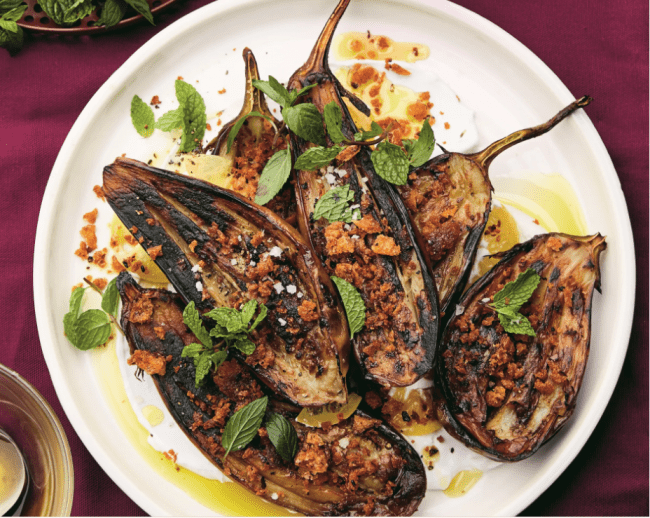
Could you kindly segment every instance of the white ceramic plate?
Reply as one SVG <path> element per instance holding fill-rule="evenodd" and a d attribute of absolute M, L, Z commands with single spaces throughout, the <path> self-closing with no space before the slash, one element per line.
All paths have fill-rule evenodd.
<path fill-rule="evenodd" d="M 304 61 L 336 2 L 332 0 L 219 0 L 177 21 L 142 47 L 114 74 L 88 103 L 67 137 L 53 169 L 42 204 L 35 247 L 34 290 L 37 320 L 43 350 L 60 402 L 85 445 L 115 482 L 139 505 L 151 515 L 208 514 L 212 513 L 153 471 L 121 433 L 92 374 L 89 355 L 76 350 L 63 337 L 62 316 L 66 311 L 71 286 L 80 280 L 72 251 L 78 246 L 81 215 L 95 205 L 90 189 L 101 182 L 102 167 L 124 152 L 142 159 L 147 143 L 137 137 L 131 127 L 128 108 L 134 93 L 147 100 L 156 95 L 172 100 L 174 79 L 180 75 L 197 86 L 205 99 L 209 115 L 238 102 L 243 82 L 241 52 L 245 45 L 255 50 L 263 78 L 270 74 L 285 79 Z M 628 343 L 634 304 L 635 269 L 631 226 L 621 188 L 607 151 L 585 112 L 578 112 L 548 135 L 516 147 L 494 163 L 490 172 L 495 175 L 532 156 L 544 156 L 546 170 L 563 174 L 577 188 L 589 231 L 607 235 L 608 249 L 602 258 L 603 296 L 595 295 L 591 355 L 574 417 L 557 436 L 530 459 L 489 472 L 464 498 L 450 499 L 439 493 L 419 509 L 419 514 L 456 515 L 511 515 L 519 513 L 554 481 L 582 448 L 601 416 L 617 381 Z M 538 58 L 508 34 L 481 17 L 446 1 L 417 2 L 408 0 L 353 0 L 339 27 L 338 31 L 359 30 L 388 35 L 396 40 L 426 43 L 434 52 L 427 62 L 475 112 L 481 147 L 514 130 L 539 124 L 574 99 L 566 87 Z M 225 86 L 229 93 L 221 97 L 216 92 Z"/>

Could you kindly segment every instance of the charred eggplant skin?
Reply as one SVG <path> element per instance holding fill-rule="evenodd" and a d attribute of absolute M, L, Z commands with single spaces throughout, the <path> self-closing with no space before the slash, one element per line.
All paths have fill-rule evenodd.
<path fill-rule="evenodd" d="M 519 143 L 545 134 L 578 109 L 586 106 L 593 100 L 588 96 L 584 96 L 564 108 L 548 121 L 537 126 L 517 131 L 495 142 L 480 152 L 466 155 L 447 151 L 412 171 L 406 185 L 395 187 L 405 204 L 421 250 L 438 289 L 440 312 L 448 317 L 451 309 L 461 295 L 467 283 L 481 238 L 486 226 L 491 208 L 492 187 L 488 174 L 489 165 L 502 152 Z"/>
<path fill-rule="evenodd" d="M 295 171 L 299 229 L 309 242 L 332 275 L 344 278 L 359 290 L 367 309 L 366 327 L 353 338 L 353 350 L 366 378 L 388 386 L 409 386 L 431 369 L 437 341 L 439 315 L 436 289 L 419 249 L 403 202 L 388 183 L 375 174 L 368 147 L 361 146 L 356 155 L 347 161 L 336 161 L 338 169 L 334 183 L 327 181 L 323 171 Z M 349 2 L 342 0 L 335 9 L 305 64 L 296 71 L 288 82 L 288 88 L 297 89 L 317 84 L 298 100 L 312 103 L 322 112 L 328 103 L 333 102 L 340 107 L 342 115 L 342 132 L 350 142 L 357 130 L 343 99 L 347 97 L 354 106 L 366 113 L 368 109 L 359 99 L 345 90 L 330 70 L 327 56 L 334 30 Z M 336 223 L 329 226 L 325 220 L 313 221 L 315 202 L 331 187 L 348 185 L 363 217 L 374 230 L 366 234 L 359 223 L 354 223 L 351 232 L 357 239 L 353 251 L 337 252 L 328 235 L 343 230 L 335 228 Z M 393 256 L 369 253 L 376 237 L 392 239 L 399 249 Z M 291 134 L 294 160 L 311 145 L 297 136 Z M 384 305 L 379 285 L 396 299 Z M 376 326 L 375 315 L 382 323 Z"/>
<path fill-rule="evenodd" d="M 349 333 L 344 313 L 330 280 L 313 252 L 298 233 L 275 214 L 235 193 L 198 180 L 148 166 L 133 160 L 120 158 L 104 169 L 104 190 L 108 202 L 125 225 L 147 250 L 159 248 L 155 261 L 187 303 L 193 301 L 201 313 L 216 307 L 233 307 L 249 298 L 255 298 L 269 306 L 269 315 L 261 325 L 254 358 L 261 355 L 260 362 L 252 366 L 257 375 L 274 390 L 301 406 L 315 406 L 347 400 L 344 375 L 348 367 Z M 280 292 L 272 286 L 279 281 L 296 286 L 295 293 Z M 270 264 L 263 277 L 255 277 L 254 262 Z M 300 316 L 301 308 L 308 301 L 312 304 L 310 316 Z M 265 295 L 258 288 L 263 281 L 267 284 Z M 291 333 L 288 329 L 289 321 L 296 324 Z M 271 256 L 274 246 L 281 257 Z M 265 280 L 270 272 L 275 276 L 272 280 Z M 254 235 L 261 236 L 257 244 Z"/>
<path fill-rule="evenodd" d="M 297 431 L 300 451 L 293 462 L 287 462 L 280 457 L 267 437 L 261 434 L 243 451 L 231 452 L 225 459 L 221 439 L 222 428 L 235 410 L 261 395 L 260 388 L 252 378 L 246 366 L 233 359 L 226 362 L 223 375 L 221 369 L 202 387 L 194 386 L 194 367 L 192 361 L 181 357 L 182 347 L 197 340 L 184 326 L 182 316 L 183 301 L 178 295 L 162 290 L 150 290 L 139 287 L 128 273 L 124 272 L 118 277 L 117 285 L 123 301 L 121 322 L 132 351 L 141 350 L 168 359 L 165 375 L 153 374 L 153 379 L 170 412 L 186 434 L 208 459 L 235 481 L 265 499 L 308 515 L 339 516 L 351 515 L 406 516 L 415 512 L 426 491 L 426 478 L 423 465 L 414 449 L 391 428 L 359 411 L 353 417 L 326 431 L 305 427 L 294 420 L 299 408 L 271 397 L 268 408 L 285 416 Z M 346 450 L 336 446 L 342 438 L 360 442 L 362 446 L 369 447 L 379 469 L 355 479 L 354 470 L 347 470 Z M 309 450 L 311 444 L 326 451 L 328 470 L 313 477 L 309 471 L 310 465 L 301 461 L 301 452 Z M 150 320 L 133 322 L 132 312 L 138 300 L 144 298 L 152 302 L 153 308 Z M 340 464 L 334 464 L 328 454 L 336 455 Z M 348 451 L 353 453 L 358 447 L 349 443 Z M 160 338 L 160 327 L 164 328 L 164 337 Z M 226 412 L 216 413 L 227 407 Z M 270 498 L 275 493 L 277 500 Z"/>
<path fill-rule="evenodd" d="M 599 234 L 583 237 L 553 233 L 538 236 L 505 252 L 497 265 L 474 284 L 461 298 L 457 313 L 448 323 L 436 357 L 435 368 L 437 384 L 443 396 L 438 405 L 438 417 L 449 432 L 475 451 L 499 461 L 517 461 L 529 457 L 544 443 L 560 430 L 574 412 L 576 398 L 582 382 L 589 351 L 591 314 L 593 290 L 600 289 L 599 255 L 606 248 L 605 239 Z M 541 277 L 540 283 L 530 300 L 522 307 L 521 312 L 528 317 L 536 332 L 536 337 L 506 333 L 500 324 L 496 312 L 486 305 L 494 294 L 528 268 L 535 270 Z"/>

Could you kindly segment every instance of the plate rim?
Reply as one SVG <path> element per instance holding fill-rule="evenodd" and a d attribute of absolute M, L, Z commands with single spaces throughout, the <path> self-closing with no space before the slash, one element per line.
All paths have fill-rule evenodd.
<path fill-rule="evenodd" d="M 55 334 L 51 318 L 52 308 L 46 296 L 47 252 L 54 218 L 50 218 L 64 182 L 67 162 L 72 156 L 80 137 L 92 121 L 92 115 L 96 109 L 127 76 L 139 68 L 167 40 L 180 35 L 206 19 L 244 8 L 265 0 L 221 0 L 202 7 L 182 17 L 161 31 L 144 44 L 116 70 L 90 99 L 71 128 L 58 154 L 47 183 L 39 213 L 34 250 L 33 277 L 34 301 L 39 340 L 57 396 L 70 422 L 87 449 L 106 473 L 137 505 L 151 515 L 166 515 L 168 511 L 160 506 L 147 494 L 129 483 L 123 472 L 90 432 L 66 382 L 54 348 L 45 346 Z M 546 490 L 565 470 L 585 445 L 602 416 L 618 382 L 629 344 L 634 312 L 636 277 L 634 243 L 629 213 L 620 182 L 609 153 L 595 127 L 585 112 L 575 114 L 581 130 L 590 141 L 595 157 L 610 174 L 603 176 L 614 203 L 613 210 L 622 215 L 625 223 L 624 233 L 619 237 L 630 258 L 626 269 L 630 286 L 630 299 L 621 302 L 627 306 L 621 337 L 626 339 L 625 353 L 618 356 L 618 365 L 614 365 L 610 376 L 600 390 L 604 398 L 582 426 L 582 433 L 577 435 L 568 444 L 570 452 L 554 463 L 557 470 L 547 474 L 535 484 L 514 498 L 499 511 L 498 515 L 515 515 L 523 510 Z M 466 8 L 446 0 L 384 0 L 390 3 L 426 9 L 433 14 L 438 11 L 467 25 L 479 33 L 504 46 L 547 84 L 565 105 L 574 100 L 574 96 L 554 72 L 524 44 L 492 22 Z"/>

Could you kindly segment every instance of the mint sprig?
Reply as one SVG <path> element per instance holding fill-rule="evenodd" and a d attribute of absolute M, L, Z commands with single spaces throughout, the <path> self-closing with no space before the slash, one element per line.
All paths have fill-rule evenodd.
<path fill-rule="evenodd" d="M 355 137 L 355 141 L 359 142 L 371 139 L 376 137 L 382 134 L 383 130 L 379 124 L 372 120 L 370 130 L 366 131 L 357 132 L 354 136 Z"/>
<path fill-rule="evenodd" d="M 330 277 L 338 289 L 344 306 L 349 325 L 351 338 L 362 329 L 365 324 L 366 316 L 366 306 L 361 296 L 356 288 L 351 284 L 343 279 L 335 276 Z"/>
<path fill-rule="evenodd" d="M 320 198 L 316 204 L 313 215 L 314 222 L 323 217 L 327 219 L 330 224 L 336 221 L 342 221 L 346 223 L 350 223 L 355 219 L 360 219 L 360 209 L 352 209 L 348 202 L 354 201 L 354 192 L 350 190 L 350 185 L 345 185 L 336 187 L 331 189 Z"/>
<path fill-rule="evenodd" d="M 23 29 L 15 23 L 22 17 L 28 5 L 22 4 L 22 0 L 3 0 L 0 4 L 0 47 L 6 48 L 12 56 L 22 48 L 24 37 Z"/>
<path fill-rule="evenodd" d="M 523 315 L 519 311 L 524 304 L 530 299 L 537 287 L 541 279 L 535 270 L 528 268 L 527 270 L 519 274 L 517 279 L 506 284 L 503 289 L 496 293 L 493 298 L 493 302 L 487 306 L 496 311 L 500 322 L 506 332 L 516 334 L 523 334 L 531 336 L 536 336 L 531 324 L 529 320 Z"/>
<path fill-rule="evenodd" d="M 279 455 L 287 462 L 291 462 L 298 450 L 298 437 L 295 429 L 285 417 L 277 413 L 271 413 L 267 419 L 265 425 L 269 439 L 274 446 Z"/>
<path fill-rule="evenodd" d="M 403 144 L 407 152 L 407 158 L 411 167 L 418 167 L 422 165 L 428 160 L 432 153 L 435 146 L 435 140 L 433 131 L 426 117 L 421 128 L 418 139 L 412 139 L 404 140 Z"/>
<path fill-rule="evenodd" d="M 270 118 L 256 111 L 251 111 L 240 118 L 233 126 L 229 132 L 227 140 L 227 153 L 230 153 L 233 144 L 236 137 L 247 118 L 252 116 L 257 117 L 261 117 L 267 120 L 272 122 Z"/>
<path fill-rule="evenodd" d="M 342 132 L 342 114 L 340 108 L 335 101 L 332 101 L 324 107 L 324 118 L 326 125 L 327 131 L 331 140 L 336 144 L 338 144 L 346 140 L 345 136 Z"/>
<path fill-rule="evenodd" d="M 409 171 L 409 160 L 401 147 L 391 143 L 384 141 L 377 145 L 377 148 L 371 153 L 371 157 L 376 173 L 385 180 L 396 185 L 406 185 Z"/>
<path fill-rule="evenodd" d="M 328 165 L 344 148 L 336 145 L 329 148 L 318 146 L 312 147 L 306 150 L 303 154 L 298 157 L 294 166 L 295 170 L 301 170 L 310 171 L 319 169 Z"/>
<path fill-rule="evenodd" d="M 261 173 L 259 180 L 255 200 L 255 204 L 264 205 L 273 199 L 280 191 L 289 177 L 291 172 L 291 155 L 289 150 L 285 149 L 277 152 L 269 159 Z"/>
<path fill-rule="evenodd" d="M 246 405 L 233 414 L 226 424 L 221 440 L 221 444 L 226 450 L 224 460 L 231 451 L 239 451 L 248 445 L 257 434 L 263 420 L 268 402 L 268 397 L 265 396 Z"/>
<path fill-rule="evenodd" d="M 141 136 L 146 138 L 153 134 L 154 130 L 155 120 L 153 111 L 148 104 L 143 101 L 139 96 L 134 95 L 131 102 L 131 119 L 134 127 Z"/>
<path fill-rule="evenodd" d="M 257 346 L 250 340 L 248 336 L 266 316 L 268 311 L 267 307 L 263 304 L 258 305 L 257 300 L 250 300 L 242 306 L 240 310 L 233 308 L 216 308 L 205 314 L 205 316 L 215 321 L 215 327 L 209 332 L 205 329 L 200 315 L 196 309 L 193 301 L 187 305 L 183 313 L 183 320 L 201 343 L 192 343 L 183 348 L 181 356 L 193 358 L 196 369 L 195 378 L 195 383 L 198 387 L 213 366 L 216 370 L 226 358 L 228 348 L 234 348 L 246 355 L 252 354 Z M 259 313 L 254 322 L 250 323 L 259 308 Z M 215 345 L 213 339 L 219 340 Z"/>
<path fill-rule="evenodd" d="M 81 350 L 89 350 L 103 344 L 109 339 L 111 332 L 111 323 L 121 330 L 115 318 L 119 301 L 119 295 L 113 279 L 103 293 L 95 285 L 91 284 L 92 288 L 102 294 L 101 306 L 103 310 L 95 309 L 90 309 L 80 313 L 86 288 L 78 287 L 72 292 L 69 303 L 69 311 L 65 314 L 63 319 L 64 331 L 69 341 L 77 348 Z"/>

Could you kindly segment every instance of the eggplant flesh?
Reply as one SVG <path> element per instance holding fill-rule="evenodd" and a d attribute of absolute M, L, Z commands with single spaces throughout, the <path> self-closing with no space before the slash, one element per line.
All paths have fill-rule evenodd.
<path fill-rule="evenodd" d="M 275 152 L 286 148 L 286 138 L 279 138 L 278 131 L 282 123 L 273 115 L 266 102 L 263 92 L 253 86 L 253 81 L 260 79 L 257 63 L 252 51 L 247 47 L 242 51 L 245 65 L 245 85 L 243 106 L 238 116 L 223 126 L 219 133 L 203 150 L 204 154 L 221 156 L 231 161 L 232 167 L 221 186 L 232 190 L 254 201 L 261 172 L 268 161 Z M 296 216 L 295 196 L 291 184 L 287 183 L 283 189 L 265 206 L 294 225 Z M 245 120 L 233 142 L 231 149 L 228 151 L 228 137 L 234 125 L 244 117 Z M 250 116 L 253 111 L 267 117 Z"/>
<path fill-rule="evenodd" d="M 348 369 L 349 335 L 346 319 L 330 280 L 308 246 L 297 232 L 275 214 L 232 192 L 201 181 L 151 167 L 133 160 L 120 158 L 104 169 L 104 191 L 108 202 L 124 224 L 149 253 L 187 303 L 193 301 L 202 314 L 216 307 L 240 307 L 241 303 L 254 299 L 268 307 L 268 315 L 252 336 L 257 348 L 246 360 L 261 380 L 274 390 L 300 406 L 319 406 L 330 403 L 345 403 L 347 395 L 344 377 Z"/>
<path fill-rule="evenodd" d="M 488 174 L 489 165 L 501 153 L 515 144 L 537 137 L 549 131 L 570 114 L 591 102 L 591 97 L 585 96 L 566 107 L 544 124 L 515 132 L 489 146 L 481 152 L 468 155 L 445 152 L 412 171 L 406 185 L 396 187 L 405 204 L 421 250 L 437 286 L 441 314 L 446 314 L 463 291 L 472 267 L 478 247 L 490 213 L 492 188 Z"/>
<path fill-rule="evenodd" d="M 263 389 L 252 376 L 247 366 L 236 359 L 227 360 L 202 387 L 194 386 L 194 366 L 191 359 L 180 357 L 183 347 L 197 340 L 183 323 L 183 300 L 177 295 L 164 290 L 143 289 L 124 271 L 117 279 L 123 305 L 121 321 L 132 352 L 141 350 L 152 356 L 166 359 L 165 374 L 153 374 L 153 379 L 169 410 L 188 437 L 215 465 L 232 479 L 263 498 L 308 515 L 410 515 L 416 510 L 426 491 L 426 478 L 423 466 L 416 452 L 399 434 L 381 422 L 358 411 L 350 418 L 326 430 L 306 427 L 294 421 L 300 408 L 271 398 L 268 409 L 285 416 L 298 434 L 298 453 L 292 461 L 285 461 L 279 456 L 264 430 L 242 451 L 231 452 L 226 456 L 220 440 L 225 424 L 235 411 L 263 395 Z M 149 319 L 145 321 L 138 309 L 143 299 L 149 301 L 152 307 Z"/>
<path fill-rule="evenodd" d="M 589 351 L 593 288 L 600 289 L 599 255 L 606 247 L 605 238 L 599 234 L 583 237 L 552 233 L 536 237 L 505 252 L 497 265 L 480 279 L 462 296 L 455 316 L 448 322 L 436 359 L 437 380 L 444 397 L 438 408 L 438 416 L 449 432 L 480 453 L 500 461 L 517 461 L 530 456 L 565 424 L 574 411 L 576 398 L 582 382 Z M 487 305 L 494 295 L 530 267 L 542 277 L 538 287 L 520 312 L 527 317 L 536 333 L 535 337 L 506 333 L 500 323 L 496 312 Z"/>
<path fill-rule="evenodd" d="M 366 306 L 366 325 L 353 339 L 354 352 L 366 378 L 387 386 L 409 386 L 431 369 L 438 331 L 438 306 L 435 287 L 416 244 L 404 205 L 390 186 L 375 174 L 367 146 L 360 146 L 357 154 L 348 160 L 335 159 L 332 166 L 316 171 L 295 171 L 299 227 L 305 238 L 309 240 L 330 274 L 345 279 L 357 288 Z M 344 90 L 329 68 L 327 55 L 335 28 L 350 0 L 343 0 L 337 7 L 322 32 L 307 62 L 288 81 L 289 88 L 299 89 L 312 84 L 318 84 L 299 99 L 303 102 L 312 102 L 322 113 L 324 106 L 333 101 L 341 108 L 343 133 L 350 142 L 357 130 L 343 101 L 344 96 L 365 113 L 369 109 L 356 97 Z M 354 196 L 352 207 L 358 206 L 362 218 L 349 225 L 339 222 L 330 223 L 324 218 L 314 220 L 313 215 L 317 201 L 332 188 L 347 185 Z M 294 159 L 310 147 L 309 143 L 291 133 Z"/>

